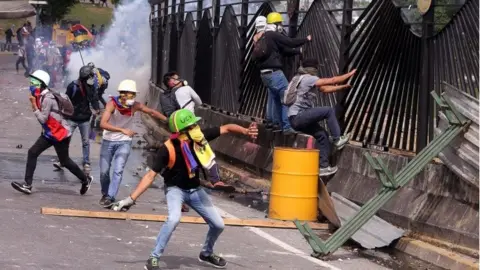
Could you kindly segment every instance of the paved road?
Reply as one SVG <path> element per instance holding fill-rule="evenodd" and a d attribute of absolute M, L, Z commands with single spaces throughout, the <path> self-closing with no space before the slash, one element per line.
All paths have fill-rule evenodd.
<path fill-rule="evenodd" d="M 23 179 L 27 150 L 39 134 L 40 128 L 29 107 L 28 100 L 27 80 L 12 69 L 14 57 L 0 56 L 0 180 L 0 227 L 1 250 L 0 269 L 141 269 L 153 246 L 161 224 L 152 222 L 123 221 L 47 216 L 41 215 L 39 211 L 42 206 L 98 210 L 102 210 L 97 204 L 99 199 L 98 166 L 93 166 L 93 174 L 97 179 L 90 192 L 85 196 L 79 196 L 78 191 L 80 186 L 76 179 L 68 172 L 53 172 L 51 165 L 54 153 L 52 149 L 40 157 L 34 180 L 34 193 L 29 197 L 13 190 L 10 186 L 10 181 Z M 311 251 L 309 246 L 296 230 L 267 229 L 227 227 L 216 245 L 216 251 L 229 261 L 229 269 L 362 269 L 369 270 L 384 269 L 385 267 L 361 257 L 355 252 L 340 250 L 327 261 L 316 260 L 308 255 Z M 180 224 L 174 234 L 162 259 L 163 269 L 208 269 L 196 260 L 207 230 L 207 225 Z M 221 196 L 213 195 L 215 203 L 223 217 L 256 218 L 264 218 L 264 213 L 242 205 Z M 146 192 L 132 212 L 166 214 L 165 198 L 161 189 L 152 188 Z M 142 161 L 141 152 L 135 152 L 129 161 L 120 197 L 126 196 L 139 178 L 133 175 Z M 81 150 L 79 135 L 75 133 L 71 151 L 73 157 L 80 162 Z M 95 143 L 92 147 L 92 157 L 98 161 L 99 145 Z M 20 144 L 24 147 L 18 149 L 14 147 Z"/>

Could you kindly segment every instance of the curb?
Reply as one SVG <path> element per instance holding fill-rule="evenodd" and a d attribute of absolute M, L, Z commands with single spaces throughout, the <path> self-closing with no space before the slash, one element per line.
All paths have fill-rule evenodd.
<path fill-rule="evenodd" d="M 478 259 L 470 257 L 432 245 L 428 243 L 422 241 L 407 237 L 402 237 L 395 246 L 396 249 L 401 251 L 414 257 L 418 258 L 427 262 L 446 269 L 457 270 L 474 269 L 478 269 Z"/>
<path fill-rule="evenodd" d="M 219 166 L 219 170 L 220 178 L 226 182 L 231 185 L 239 186 L 243 186 L 244 192 L 257 192 L 268 191 L 271 185 L 270 181 L 265 179 L 260 178 L 244 170 L 240 169 L 221 160 L 217 158 L 217 162 Z M 242 191 L 241 189 L 238 191 Z"/>

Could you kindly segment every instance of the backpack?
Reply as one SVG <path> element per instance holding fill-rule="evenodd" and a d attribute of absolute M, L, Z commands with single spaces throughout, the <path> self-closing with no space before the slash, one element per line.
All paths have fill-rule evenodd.
<path fill-rule="evenodd" d="M 167 90 L 163 90 L 161 94 L 160 95 L 160 103 L 162 111 L 168 118 L 172 113 L 181 108 L 176 98 L 175 93 L 178 88 L 173 88 L 175 89 Z"/>
<path fill-rule="evenodd" d="M 60 114 L 64 117 L 66 118 L 70 118 L 74 113 L 74 107 L 68 96 L 68 95 L 51 90 L 49 90 L 52 94 L 54 97 L 58 105 L 59 109 L 57 110 L 52 110 L 52 112 L 55 112 Z M 43 96 L 41 100 L 41 104 L 42 103 L 45 96 Z"/>
<path fill-rule="evenodd" d="M 293 77 L 287 88 L 281 101 L 283 105 L 289 106 L 293 105 L 296 101 L 297 97 L 297 93 L 298 87 L 301 81 L 305 75 L 302 75 L 298 76 L 298 75 Z"/>
<path fill-rule="evenodd" d="M 254 40 L 252 55 L 253 59 L 259 61 L 265 60 L 270 56 L 270 52 L 265 33 L 263 33 L 259 39 L 255 42 Z"/>

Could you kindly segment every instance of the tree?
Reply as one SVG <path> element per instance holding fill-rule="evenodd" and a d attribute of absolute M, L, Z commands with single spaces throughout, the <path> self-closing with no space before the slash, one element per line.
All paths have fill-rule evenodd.
<path fill-rule="evenodd" d="M 78 0 L 47 0 L 48 4 L 47 5 L 42 7 L 42 11 L 40 15 L 40 21 L 44 24 L 53 24 L 53 23 L 61 20 L 69 13 L 70 9 L 74 6 L 77 1 Z"/>

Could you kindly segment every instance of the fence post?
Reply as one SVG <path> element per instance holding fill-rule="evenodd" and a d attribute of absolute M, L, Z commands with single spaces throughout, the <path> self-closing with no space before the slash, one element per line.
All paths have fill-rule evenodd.
<path fill-rule="evenodd" d="M 203 4 L 203 0 L 198 0 L 197 3 L 197 21 L 200 21 L 202 18 Z"/>
<path fill-rule="evenodd" d="M 299 11 L 299 0 L 291 0 L 293 1 L 288 1 L 288 14 L 290 19 L 289 20 L 289 36 L 293 38 L 297 35 Z"/>
<path fill-rule="evenodd" d="M 435 0 L 431 0 L 429 9 L 423 14 L 422 23 L 421 53 L 422 69 L 421 67 L 419 96 L 418 117 L 416 153 L 418 153 L 425 148 L 429 140 L 429 135 L 432 121 L 431 117 L 433 108 L 432 100 L 430 98 L 429 93 L 433 86 L 432 76 L 430 75 L 432 67 L 431 67 L 429 42 L 428 39 L 433 35 L 434 25 L 434 12 Z"/>

